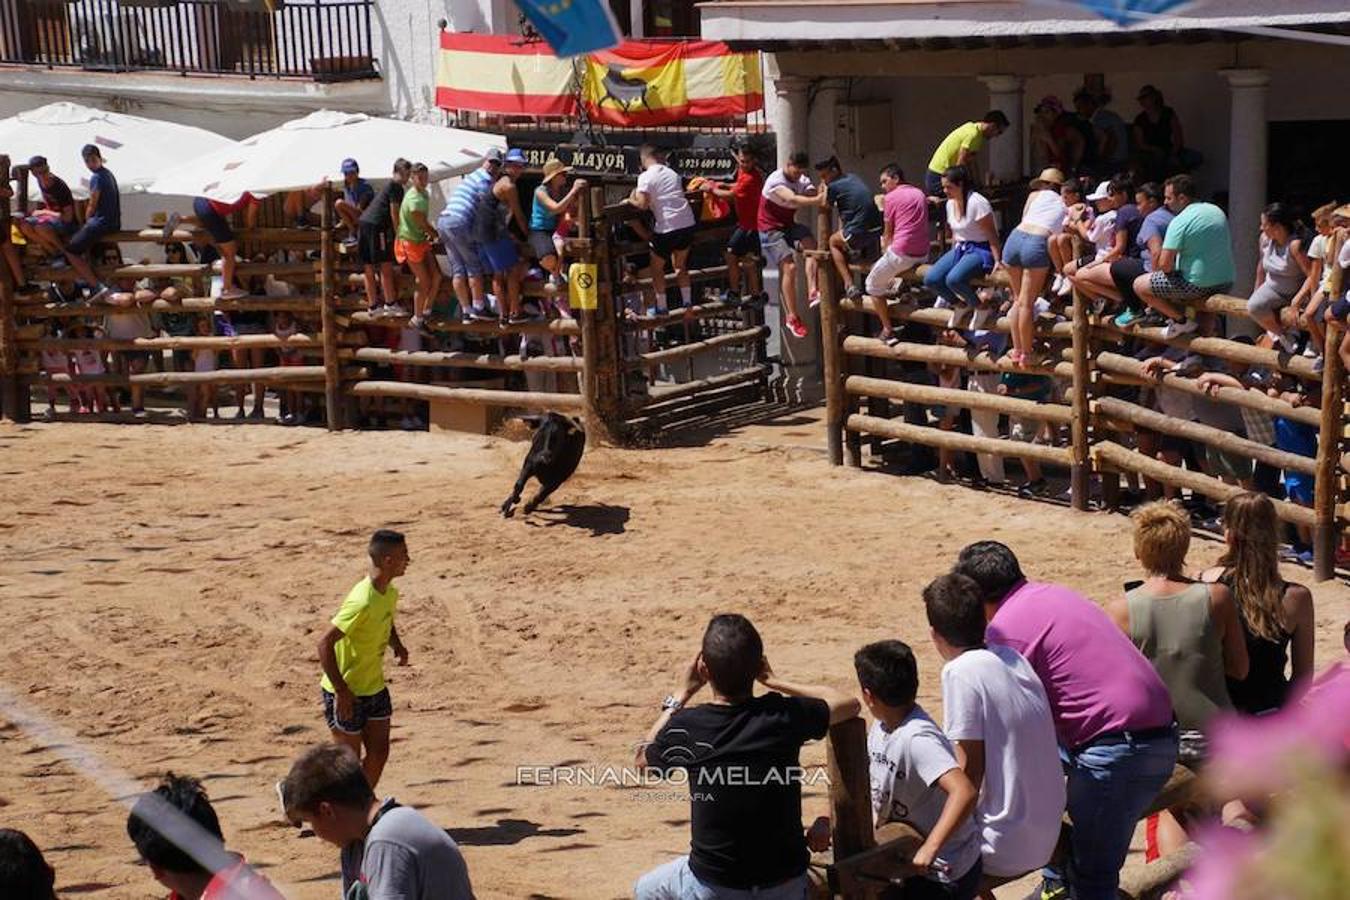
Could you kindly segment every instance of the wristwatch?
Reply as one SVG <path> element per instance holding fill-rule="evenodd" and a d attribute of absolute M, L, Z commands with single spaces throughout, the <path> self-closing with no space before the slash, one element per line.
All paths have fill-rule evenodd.
<path fill-rule="evenodd" d="M 667 695 L 661 703 L 661 710 L 673 712 L 677 711 L 683 707 L 683 702 L 673 695 Z"/>

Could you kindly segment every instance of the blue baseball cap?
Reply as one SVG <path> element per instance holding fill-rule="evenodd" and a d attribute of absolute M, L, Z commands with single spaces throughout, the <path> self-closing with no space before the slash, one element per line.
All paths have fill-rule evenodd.
<path fill-rule="evenodd" d="M 504 162 L 510 164 L 518 164 L 525 165 L 527 161 L 525 156 L 520 148 L 510 148 L 507 152 L 504 158 Z"/>
<path fill-rule="evenodd" d="M 359 166 L 356 160 L 352 158 L 345 158 L 341 164 L 341 172 L 344 174 L 354 174 L 359 172 Z"/>

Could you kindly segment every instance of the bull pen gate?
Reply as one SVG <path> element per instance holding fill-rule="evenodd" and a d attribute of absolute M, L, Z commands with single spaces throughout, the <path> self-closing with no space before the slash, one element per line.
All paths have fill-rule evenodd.
<path fill-rule="evenodd" d="M 879 457 L 897 443 L 1032 461 L 1069 470 L 1072 508 L 1087 510 L 1092 474 L 1100 476 L 1104 502 L 1113 507 L 1123 475 L 1138 476 L 1223 501 L 1243 490 L 1218 478 L 1170 464 L 1125 445 L 1122 434 L 1149 432 L 1183 438 L 1216 450 L 1315 478 L 1315 496 L 1311 508 L 1285 500 L 1274 501 L 1281 520 L 1313 531 L 1314 577 L 1319 581 L 1333 579 L 1337 548 L 1347 517 L 1346 373 L 1337 349 L 1344 331 L 1338 322 L 1327 323 L 1323 371 L 1316 370 L 1311 359 L 1226 339 L 1192 334 L 1166 339 L 1161 328 L 1117 328 L 1108 316 L 1089 314 L 1087 300 L 1074 292 L 1069 322 L 1036 321 L 1036 339 L 1052 348 L 1038 364 L 1019 368 L 985 351 L 905 341 L 893 347 L 871 336 L 876 302 L 887 302 L 892 320 L 945 329 L 951 313 L 943 309 L 917 307 L 911 302 L 927 266 L 902 274 L 899 286 L 909 291 L 891 299 L 841 300 L 840 286 L 826 253 L 815 251 L 821 259 L 821 314 L 829 454 L 832 465 L 861 466 L 863 438 L 868 437 L 872 455 Z M 1120 352 L 1128 338 L 1183 349 L 1239 365 L 1264 367 L 1321 387 L 1319 406 L 1298 406 L 1249 390 L 1225 387 L 1207 393 L 1194 379 L 1168 373 L 1160 379 L 1146 377 L 1142 362 Z M 1113 394 L 1140 386 L 1166 388 L 1229 406 L 1280 417 L 1317 430 L 1317 456 L 1301 456 L 1194 421 L 1175 418 Z M 970 373 L 1012 373 L 1050 376 L 1062 391 L 1064 402 L 1043 402 L 968 389 L 938 387 L 909 380 L 893 370 L 905 362 L 958 367 Z M 948 431 L 913 421 L 904 411 L 935 404 L 1068 427 L 1069 441 L 1050 445 Z M 1203 313 L 1248 319 L 1245 299 L 1216 295 L 1197 306 Z M 820 212 L 819 233 L 830 233 L 830 211 Z M 1334 270 L 1331 297 L 1340 293 L 1344 272 Z M 1001 318 L 985 328 L 1007 334 L 1009 320 Z M 982 284 L 1006 286 L 1006 275 Z"/>
<path fill-rule="evenodd" d="M 51 301 L 45 294 L 17 294 L 7 268 L 0 265 L 0 398 L 8 418 L 28 420 L 33 387 L 86 385 L 180 391 L 197 385 L 270 387 L 322 397 L 323 416 L 330 431 L 356 424 L 364 397 L 427 402 L 433 426 L 489 431 L 508 410 L 554 410 L 582 414 L 593 437 L 620 443 L 643 439 L 659 429 L 698 425 L 734 406 L 751 414 L 768 407 L 771 370 L 762 306 L 697 301 L 699 290 L 725 282 L 726 265 L 707 265 L 691 272 L 696 305 L 649 316 L 645 301 L 652 279 L 629 265 L 648 253 L 647 245 L 625 229 L 638 210 L 626 204 L 604 206 L 604 189 L 597 187 L 579 197 L 578 236 L 567 240 L 567 259 L 597 266 L 596 308 L 576 310 L 574 316 L 507 325 L 433 316 L 427 330 L 459 343 L 454 349 L 414 351 L 381 346 L 371 337 L 404 327 L 408 317 L 376 314 L 366 309 L 359 265 L 346 259 L 334 234 L 333 192 L 324 200 L 319 228 L 237 228 L 240 278 L 279 277 L 298 290 L 292 295 L 225 300 L 210 295 L 211 267 L 203 263 L 94 266 L 102 280 L 171 279 L 188 287 L 179 298 L 138 297 L 131 308 Z M 55 325 L 123 311 L 212 315 L 216 312 L 290 312 L 302 321 L 297 333 L 132 338 L 52 336 Z M 304 358 L 301 365 L 252 366 L 205 372 L 177 371 L 48 376 L 39 363 L 41 352 L 102 352 L 281 351 Z M 730 226 L 701 222 L 691 256 L 720 257 Z M 72 271 L 24 259 L 27 277 L 61 284 L 75 281 Z M 166 244 L 159 227 L 110 234 L 106 244 Z M 546 302 L 559 290 L 545 283 L 525 282 L 522 298 Z M 210 243 L 209 236 L 180 226 L 167 241 Z M 20 210 L 27 209 L 28 171 L 15 166 Z M 286 256 L 286 261 L 248 262 L 258 250 Z M 0 155 L 0 185 L 10 182 L 9 159 Z M 405 275 L 398 280 L 406 303 L 414 280 Z M 453 295 L 446 277 L 436 300 L 448 302 Z M 123 420 L 106 414 L 78 416 L 76 421 Z M 0 228 L 9 233 L 8 203 L 0 207 Z"/>

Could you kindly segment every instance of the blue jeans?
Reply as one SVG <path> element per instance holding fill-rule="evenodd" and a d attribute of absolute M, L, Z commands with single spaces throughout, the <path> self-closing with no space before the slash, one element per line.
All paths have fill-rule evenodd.
<path fill-rule="evenodd" d="M 950 249 L 931 266 L 924 277 L 924 285 L 952 304 L 978 305 L 978 299 L 975 289 L 970 285 L 970 280 L 989 271 L 984 262 L 984 254 L 962 250 L 959 245 Z"/>
<path fill-rule="evenodd" d="M 1070 865 L 1067 879 L 1073 900 L 1116 900 L 1119 877 L 1136 825 L 1173 772 L 1178 756 L 1178 737 L 1175 733 L 1139 741 L 1126 737 L 1120 743 L 1090 744 L 1076 751 L 1061 751 L 1067 774 L 1067 808 L 1072 824 Z M 1049 878 L 1063 877 L 1049 867 L 1044 872 Z"/>
<path fill-rule="evenodd" d="M 743 889 L 723 887 L 702 882 L 690 871 L 686 855 L 647 872 L 637 882 L 634 891 L 634 900 L 806 900 L 808 883 L 806 873 L 775 885 Z"/>

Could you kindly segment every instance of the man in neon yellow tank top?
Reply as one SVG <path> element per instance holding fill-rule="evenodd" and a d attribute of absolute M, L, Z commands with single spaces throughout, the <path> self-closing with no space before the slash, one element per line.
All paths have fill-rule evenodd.
<path fill-rule="evenodd" d="M 350 590 L 319 644 L 319 655 L 324 674 L 321 685 L 325 718 L 336 742 L 351 747 L 362 760 L 362 767 L 372 789 L 376 787 L 389 756 L 392 703 L 384 678 L 383 660 L 386 647 L 392 647 L 400 665 L 408 664 L 408 651 L 400 639 L 393 621 L 399 596 L 392 579 L 403 575 L 410 560 L 404 535 L 396 531 L 379 529 L 369 541 L 370 574 Z"/>

